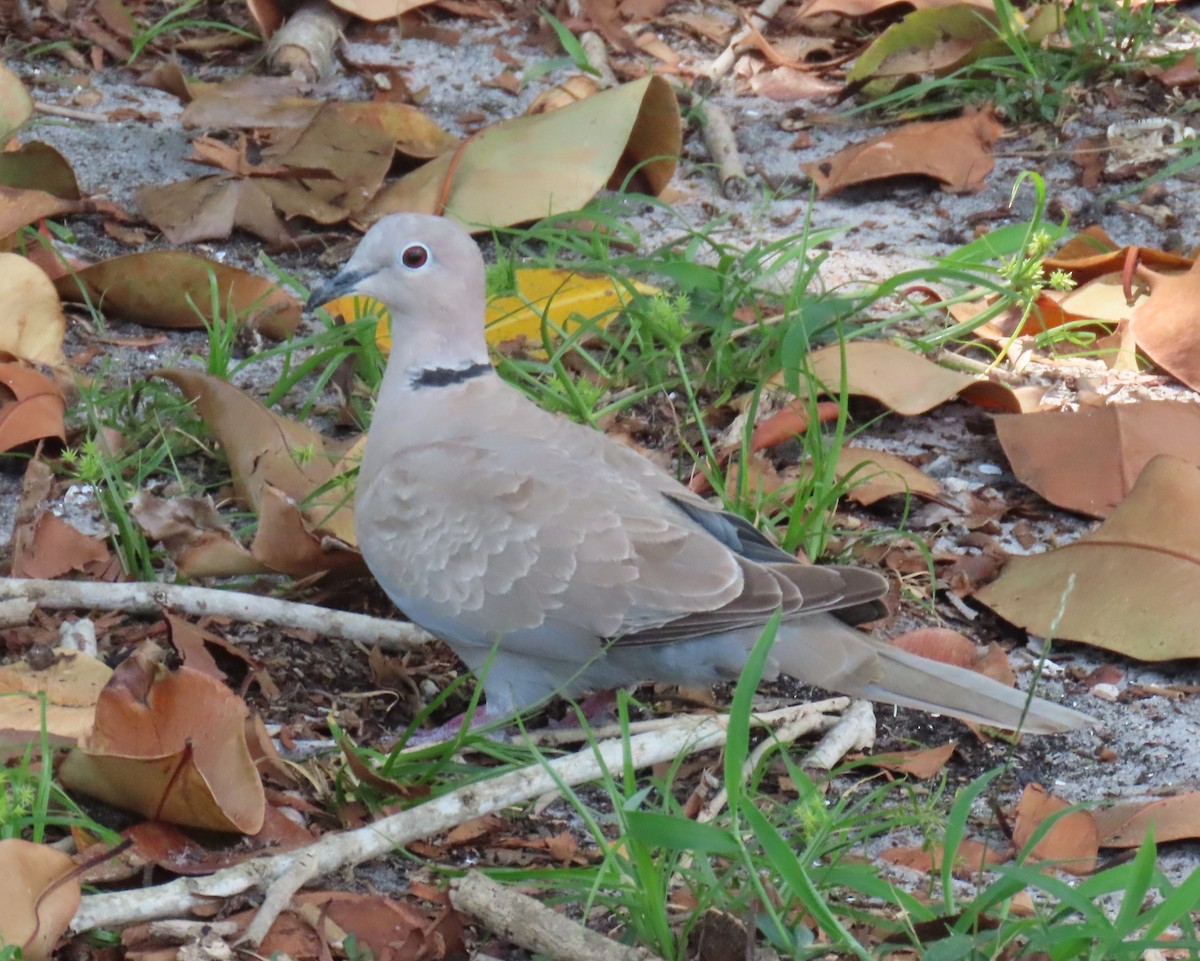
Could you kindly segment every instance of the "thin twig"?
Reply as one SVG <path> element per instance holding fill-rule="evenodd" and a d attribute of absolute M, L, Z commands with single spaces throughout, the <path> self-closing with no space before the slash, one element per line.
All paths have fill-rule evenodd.
<path fill-rule="evenodd" d="M 411 650 L 432 640 L 432 636 L 409 622 L 388 620 L 296 602 L 219 589 L 156 583 L 106 583 L 9 578 L 0 578 L 0 601 L 11 598 L 26 598 L 44 609 L 92 610 L 119 611 L 134 614 L 155 614 L 167 609 L 197 616 L 211 615 L 293 629 L 310 630 L 321 635 L 369 645 L 379 644 L 383 650 Z"/>
<path fill-rule="evenodd" d="M 101 123 L 107 123 L 110 119 L 107 115 L 39 101 L 35 101 L 34 105 L 36 112 L 82 121 Z"/>

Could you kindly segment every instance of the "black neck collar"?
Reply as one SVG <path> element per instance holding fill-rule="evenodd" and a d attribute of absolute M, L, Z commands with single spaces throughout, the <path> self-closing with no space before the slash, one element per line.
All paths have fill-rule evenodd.
<path fill-rule="evenodd" d="M 443 387 L 459 384 L 478 377 L 492 370 L 491 364 L 486 362 L 476 362 L 462 368 L 430 368 L 417 370 L 410 375 L 410 383 L 414 388 Z"/>

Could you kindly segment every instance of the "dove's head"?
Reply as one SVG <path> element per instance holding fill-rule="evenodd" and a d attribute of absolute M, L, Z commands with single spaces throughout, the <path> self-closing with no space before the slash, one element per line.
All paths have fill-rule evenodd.
<path fill-rule="evenodd" d="M 488 361 L 484 336 L 485 266 L 478 246 L 462 228 L 448 218 L 406 213 L 384 216 L 366 234 L 345 267 L 327 283 L 314 291 L 307 303 L 310 309 L 347 295 L 365 295 L 385 304 L 391 318 L 392 361 L 404 370 L 447 369 Z"/>

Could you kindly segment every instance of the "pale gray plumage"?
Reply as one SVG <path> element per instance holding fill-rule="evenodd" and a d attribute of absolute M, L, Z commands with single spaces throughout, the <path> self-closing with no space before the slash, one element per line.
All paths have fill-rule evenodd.
<path fill-rule="evenodd" d="M 362 553 L 373 574 L 404 613 L 449 644 L 471 669 L 480 670 L 497 649 L 484 681 L 489 715 L 506 716 L 556 693 L 574 694 L 655 679 L 694 684 L 736 678 L 766 619 L 779 607 L 784 614 L 768 668 L 832 690 L 1009 728 L 1018 726 L 1027 697 L 983 676 L 896 650 L 846 625 L 879 616 L 886 581 L 876 573 L 854 568 L 800 564 L 743 521 L 705 502 L 633 451 L 598 432 L 543 411 L 493 373 L 484 336 L 484 263 L 472 238 L 449 220 L 404 213 L 384 218 L 369 231 L 345 268 L 309 301 L 313 306 L 350 293 L 368 294 L 388 306 L 392 320 L 392 349 L 358 479 L 356 525 Z M 1036 698 L 1029 706 L 1024 729 L 1044 733 L 1069 729 L 1090 722 L 1086 715 Z"/>

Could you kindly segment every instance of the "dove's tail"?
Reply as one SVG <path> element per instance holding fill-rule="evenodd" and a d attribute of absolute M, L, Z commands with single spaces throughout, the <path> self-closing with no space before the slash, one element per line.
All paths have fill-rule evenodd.
<path fill-rule="evenodd" d="M 933 713 L 947 714 L 972 722 L 1001 728 L 1043 734 L 1056 733 L 1098 723 L 1093 717 L 1006 686 L 977 672 L 925 658 L 874 640 L 829 615 L 821 614 L 801 617 L 781 625 L 772 655 L 783 671 L 805 681 L 852 696 L 881 701 Z"/>

